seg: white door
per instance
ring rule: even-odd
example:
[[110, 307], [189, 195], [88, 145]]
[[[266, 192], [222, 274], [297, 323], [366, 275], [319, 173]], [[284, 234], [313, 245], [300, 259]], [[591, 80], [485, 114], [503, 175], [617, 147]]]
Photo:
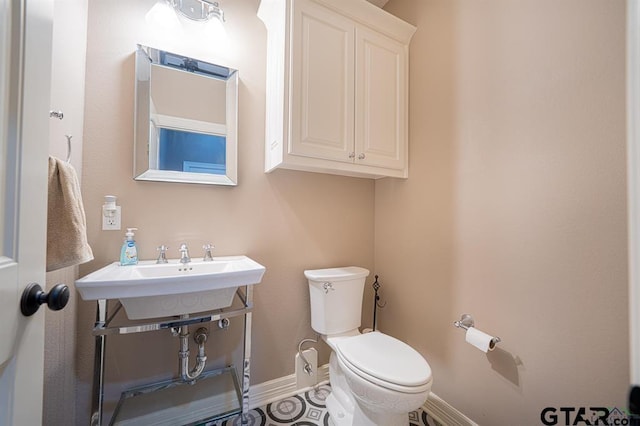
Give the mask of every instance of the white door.
[[25, 318], [20, 312], [19, 305], [22, 291], [29, 283], [38, 282], [44, 287], [45, 279], [48, 135], [53, 0], [0, 0], [0, 425], [37, 425], [42, 423], [42, 396], [44, 340], [44, 310]]

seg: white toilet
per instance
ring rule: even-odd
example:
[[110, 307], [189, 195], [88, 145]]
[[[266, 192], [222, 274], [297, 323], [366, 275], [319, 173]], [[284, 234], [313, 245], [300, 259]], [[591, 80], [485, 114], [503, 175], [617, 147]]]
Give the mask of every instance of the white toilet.
[[331, 420], [335, 426], [405, 426], [409, 424], [408, 413], [422, 406], [430, 393], [432, 378], [431, 368], [425, 359], [415, 350], [406, 344], [392, 337], [379, 332], [360, 334], [362, 299], [365, 281], [370, 271], [357, 267], [346, 267], [304, 271], [309, 283], [312, 328], [319, 333], [332, 349], [330, 360], [330, 379], [332, 390], [326, 401]]

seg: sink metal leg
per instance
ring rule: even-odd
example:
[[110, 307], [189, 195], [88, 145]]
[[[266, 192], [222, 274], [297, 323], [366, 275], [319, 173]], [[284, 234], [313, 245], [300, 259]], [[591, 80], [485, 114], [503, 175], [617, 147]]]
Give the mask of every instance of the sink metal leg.
[[[104, 369], [105, 359], [106, 339], [106, 335], [97, 335], [95, 338], [94, 363], [94, 372], [92, 388], [92, 414], [90, 420], [90, 426], [101, 426], [102, 422], [104, 391]], [[98, 300], [97, 305], [95, 329], [104, 328], [106, 320], [107, 300]]]
[[[248, 425], [249, 421], [249, 403], [250, 375], [251, 342], [252, 316], [252, 312], [245, 313], [244, 324], [244, 356], [243, 365], [242, 388], [242, 413], [241, 415], [242, 425]], [[246, 303], [249, 307], [253, 305], [253, 286], [246, 286]]]
[[249, 425], [249, 418], [248, 414], [249, 410], [249, 385], [250, 377], [249, 379], [250, 367], [250, 359], [245, 359], [243, 363], [243, 372], [242, 395], [242, 402], [241, 425]]

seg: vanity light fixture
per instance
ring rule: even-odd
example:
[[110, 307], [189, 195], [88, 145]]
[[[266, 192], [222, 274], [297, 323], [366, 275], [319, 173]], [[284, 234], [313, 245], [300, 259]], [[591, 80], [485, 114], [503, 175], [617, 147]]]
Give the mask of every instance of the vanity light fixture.
[[174, 8], [177, 13], [189, 19], [196, 21], [208, 21], [214, 18], [218, 19], [221, 23], [225, 22], [224, 12], [220, 7], [218, 2], [209, 0], [167, 0], [170, 5]]

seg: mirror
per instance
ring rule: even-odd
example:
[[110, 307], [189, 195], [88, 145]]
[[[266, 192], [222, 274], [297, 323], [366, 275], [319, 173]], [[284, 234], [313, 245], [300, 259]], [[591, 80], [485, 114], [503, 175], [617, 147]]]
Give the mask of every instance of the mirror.
[[139, 180], [227, 185], [237, 185], [237, 100], [238, 74], [237, 70], [145, 46], [138, 45], [136, 56], [134, 163], [134, 179]]

